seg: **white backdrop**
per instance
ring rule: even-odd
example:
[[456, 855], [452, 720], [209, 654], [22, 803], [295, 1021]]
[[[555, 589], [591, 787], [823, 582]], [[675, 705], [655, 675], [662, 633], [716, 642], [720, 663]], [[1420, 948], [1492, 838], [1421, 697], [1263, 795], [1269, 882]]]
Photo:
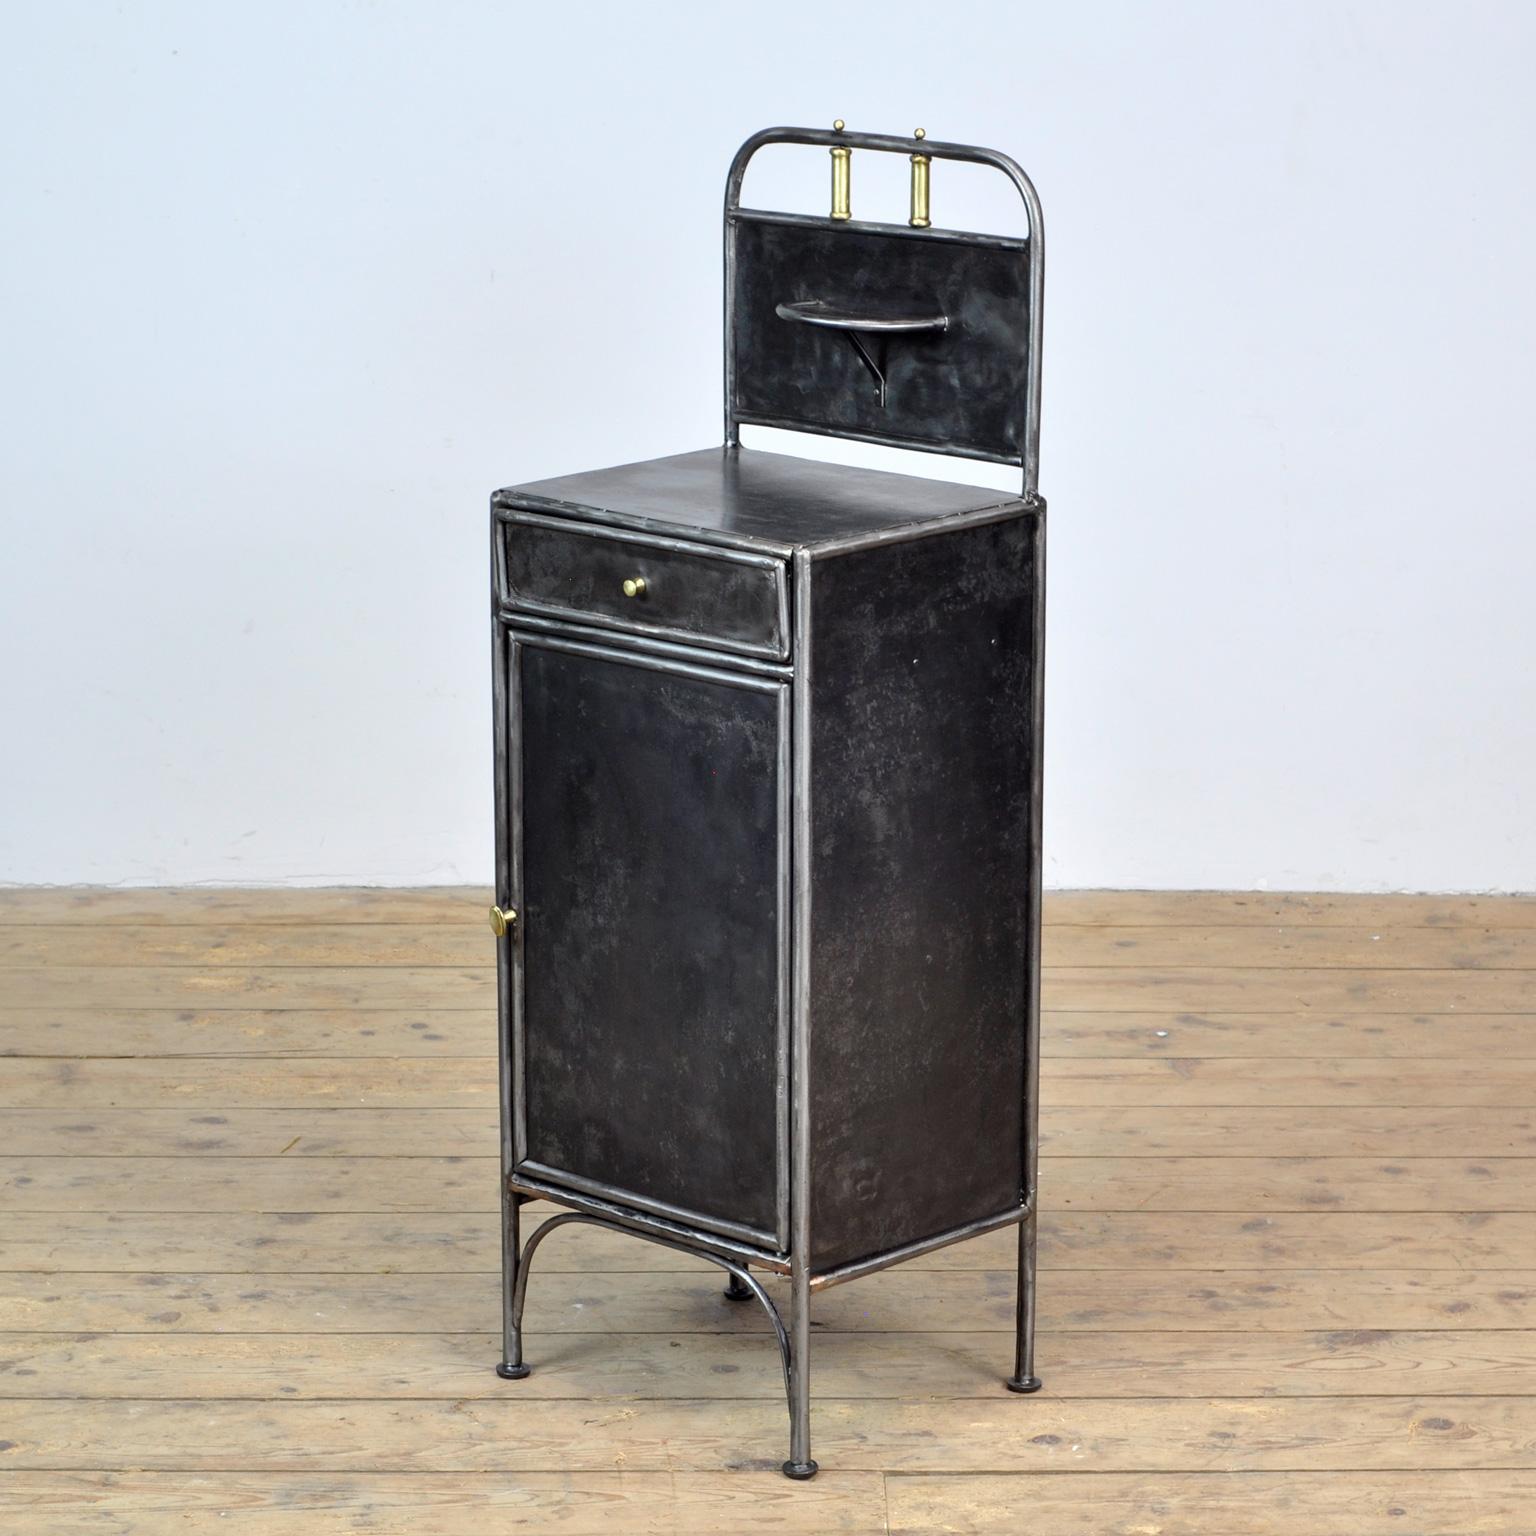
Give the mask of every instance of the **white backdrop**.
[[[505, 483], [708, 445], [719, 440], [719, 199], [731, 152], [767, 123], [829, 124], [987, 142], [1020, 158], [1042, 191], [1049, 229], [1043, 487], [1052, 504], [1047, 880], [1057, 886], [1517, 889], [1536, 887], [1533, 357], [1536, 353], [1536, 7], [1520, 4], [780, 4], [776, 6], [414, 3], [33, 4], [7, 6], [0, 71], [6, 237], [0, 244], [4, 549], [0, 569], [0, 879], [25, 882], [458, 882], [490, 876], [486, 493]], [[942, 163], [933, 172], [937, 222], [1019, 228], [1005, 190]], [[827, 172], [821, 152], [782, 151], [748, 180], [748, 202], [822, 209]], [[855, 213], [903, 218], [905, 163], [855, 161]], [[797, 451], [889, 465], [896, 457], [799, 438]], [[998, 480], [923, 458], [918, 471]]]

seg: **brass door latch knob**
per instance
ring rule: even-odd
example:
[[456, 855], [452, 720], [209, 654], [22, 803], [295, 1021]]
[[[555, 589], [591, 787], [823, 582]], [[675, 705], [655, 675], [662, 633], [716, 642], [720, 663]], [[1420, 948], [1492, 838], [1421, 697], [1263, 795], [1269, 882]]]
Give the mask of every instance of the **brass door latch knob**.
[[635, 598], [643, 596], [647, 588], [647, 583], [645, 577], [632, 577], [624, 580], [622, 584], [622, 591], [626, 597]]
[[491, 930], [497, 938], [505, 937], [517, 922], [517, 913], [513, 908], [501, 908], [494, 905], [489, 908], [489, 922]]

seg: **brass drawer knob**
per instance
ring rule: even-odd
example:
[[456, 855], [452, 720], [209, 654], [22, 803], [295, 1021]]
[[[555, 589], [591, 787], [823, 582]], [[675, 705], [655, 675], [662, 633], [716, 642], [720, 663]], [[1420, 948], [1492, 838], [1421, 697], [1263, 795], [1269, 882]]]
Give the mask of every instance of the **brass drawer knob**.
[[645, 594], [647, 587], [646, 579], [642, 577], [634, 577], [623, 580], [622, 589], [625, 596], [631, 598], [641, 597]]
[[517, 911], [511, 907], [505, 909], [492, 905], [489, 910], [489, 921], [491, 930], [497, 938], [505, 937], [517, 920]]

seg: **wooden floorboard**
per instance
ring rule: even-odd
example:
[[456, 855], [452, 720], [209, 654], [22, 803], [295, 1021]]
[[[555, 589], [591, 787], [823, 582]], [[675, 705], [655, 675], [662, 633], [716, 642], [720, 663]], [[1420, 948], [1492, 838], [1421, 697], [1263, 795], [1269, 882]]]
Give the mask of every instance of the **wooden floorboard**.
[[[206, 924], [220, 922], [311, 925], [352, 923], [451, 924], [482, 921], [493, 896], [489, 887], [135, 888], [0, 886], [0, 924]], [[1280, 924], [1363, 927], [1536, 927], [1536, 895], [1372, 894], [1190, 891], [1047, 891], [1043, 914], [1047, 925], [1158, 926], [1264, 926]]]
[[164, 1536], [217, 1531], [222, 1536], [344, 1536], [499, 1536], [549, 1532], [556, 1536], [711, 1536], [748, 1531], [787, 1536], [884, 1533], [888, 1529], [886, 1480], [880, 1473], [839, 1471], [797, 1488], [776, 1474], [719, 1470], [696, 1474], [672, 1470], [437, 1474], [406, 1470], [381, 1473], [224, 1471], [212, 1474], [161, 1471], [0, 1473], [0, 1512], [11, 1511], [18, 1536], [99, 1536], [102, 1531]]
[[[495, 942], [478, 911], [470, 909], [458, 923], [290, 924], [105, 924], [82, 946], [80, 924], [0, 924], [0, 964], [6, 967], [127, 968], [185, 968], [197, 971], [330, 967], [494, 969]], [[1233, 969], [1258, 967], [1536, 970], [1536, 927], [1513, 926], [1476, 928], [1363, 926], [1093, 925], [1054, 925], [1045, 930], [1043, 957], [1046, 968], [1081, 967], [1138, 970], [1161, 966]]]
[[[95, 1060], [131, 1058], [352, 1058], [473, 1057], [494, 1061], [494, 1026], [484, 1009], [205, 1009], [53, 1006], [9, 1008], [0, 994], [0, 1056]], [[1518, 1060], [1535, 1053], [1536, 1005], [1528, 1012], [1495, 1014], [1333, 1013], [1299, 1010], [1289, 1014], [1175, 1010], [1126, 1012], [1063, 1011], [1047, 1007], [1044, 1018], [1043, 1058], [1367, 1057], [1378, 1059], [1500, 1058]]]
[[[1228, 1157], [1236, 1141], [1250, 1154], [1287, 1158], [1303, 1148], [1316, 1157], [1394, 1157], [1417, 1136], [1441, 1156], [1478, 1159], [1536, 1155], [1536, 1112], [1512, 1107], [1485, 1107], [1474, 1117], [1457, 1108], [1414, 1108], [1365, 1104], [1330, 1107], [1258, 1106], [1060, 1105], [1045, 1105], [1041, 1120], [1043, 1157]], [[224, 1107], [219, 1109], [111, 1107], [82, 1112], [80, 1107], [10, 1108], [0, 1114], [0, 1157], [103, 1155], [117, 1156], [334, 1157], [493, 1155], [498, 1144], [495, 1106], [473, 1111], [441, 1107]]]
[[[147, 1273], [491, 1273], [499, 1263], [494, 1221], [484, 1214], [312, 1212], [240, 1213], [124, 1213], [71, 1212], [67, 1222], [45, 1212], [11, 1214], [0, 1234], [0, 1257], [13, 1270], [95, 1272], [105, 1267]], [[1040, 1260], [1043, 1269], [1072, 1271], [1263, 1270], [1279, 1285], [1283, 1272], [1298, 1270], [1352, 1271], [1391, 1268], [1476, 1274], [1536, 1268], [1536, 1224], [1526, 1212], [1419, 1212], [1410, 1221], [1397, 1213], [1177, 1213], [1177, 1221], [1157, 1212], [1065, 1212], [1046, 1209], [1041, 1215]], [[584, 1230], [550, 1246], [541, 1267], [575, 1266], [637, 1270], [690, 1267], [692, 1261], [657, 1255], [637, 1243]], [[902, 1270], [1010, 1270], [1010, 1234], [1000, 1232], [912, 1259]]]
[[[1235, 1058], [1177, 1057], [1055, 1058], [1041, 1076], [1044, 1108], [1291, 1108], [1502, 1109], [1529, 1112], [1536, 1103], [1536, 1058], [1491, 1060], [1472, 1057], [1401, 1058], [1254, 1056]], [[494, 1062], [429, 1058], [313, 1058], [235, 1063], [223, 1056], [95, 1059], [20, 1057], [0, 1060], [0, 1109], [55, 1109], [77, 1112], [156, 1104], [218, 1112], [231, 1108], [319, 1109], [333, 1107], [462, 1108], [495, 1113], [497, 1090]]]
[[[186, 1156], [57, 1155], [8, 1158], [0, 1185], [0, 1222], [19, 1212], [65, 1213], [99, 1211], [126, 1213], [352, 1211], [389, 1215], [437, 1211], [494, 1214], [497, 1206], [495, 1155], [330, 1157], [252, 1156], [206, 1160], [196, 1181], [188, 1179]], [[1455, 1208], [1478, 1212], [1536, 1212], [1536, 1159], [1521, 1157], [1262, 1157], [1190, 1158], [1149, 1156], [1107, 1157], [1056, 1155], [1041, 1161], [1041, 1203], [1058, 1211], [1263, 1212], [1420, 1212]]]
[[[358, 1398], [318, 1401], [224, 1398], [111, 1400], [86, 1415], [76, 1402], [32, 1399], [7, 1430], [7, 1465], [18, 1470], [86, 1470], [265, 1471], [602, 1472], [618, 1465], [639, 1470], [709, 1473], [725, 1468], [780, 1476], [783, 1404], [770, 1399], [644, 1397], [522, 1400], [508, 1391], [498, 1397], [463, 1400]], [[822, 1395], [813, 1403], [812, 1434], [817, 1459], [842, 1472], [1013, 1473], [1079, 1468], [1107, 1471], [1355, 1471], [1365, 1465], [1383, 1472], [1464, 1468], [1536, 1471], [1536, 1397], [1453, 1396], [1044, 1398], [1033, 1406], [1027, 1426], [1002, 1390], [958, 1397], [844, 1398]]]
[[[1135, 965], [1060, 965], [1044, 970], [1046, 1007], [1060, 1012], [1235, 1011], [1287, 1014], [1328, 1011], [1346, 1015], [1381, 1012], [1530, 1014], [1536, 1004], [1536, 976], [1522, 968], [1294, 967], [1282, 964], [1212, 967], [1139, 963]], [[262, 966], [95, 966], [81, 963], [8, 966], [4, 972], [5, 1003], [12, 1009], [72, 1008], [94, 992], [116, 1007], [143, 1009], [492, 1009], [495, 1001], [495, 971], [487, 964], [447, 966], [298, 964]]]
[[936, 1531], [966, 1536], [1016, 1536], [1024, 1530], [1044, 1536], [1286, 1536], [1530, 1536], [1536, 1529], [1536, 1475], [1523, 1471], [1382, 1471], [1364, 1466], [1345, 1474], [1307, 1470], [1235, 1476], [1221, 1470], [1154, 1475], [1083, 1472], [1060, 1477], [982, 1476], [963, 1478], [894, 1476], [887, 1479], [889, 1532], [894, 1536], [929, 1536]]
[[[342, 1335], [364, 1332], [488, 1332], [500, 1326], [492, 1268], [467, 1272], [347, 1271], [14, 1271], [0, 1295], [0, 1333], [91, 1331], [165, 1334], [213, 1331]], [[1536, 1269], [1422, 1271], [1309, 1269], [1042, 1270], [1041, 1331], [1282, 1331], [1536, 1327]], [[529, 1284], [529, 1337], [598, 1330], [621, 1334], [693, 1330], [766, 1335], [766, 1321], [750, 1309], [722, 1307], [716, 1270], [696, 1262], [668, 1270], [642, 1269], [633, 1254], [615, 1251], [611, 1268], [595, 1245], [569, 1250]], [[940, 1332], [997, 1329], [1005, 1340], [1014, 1318], [1010, 1277], [995, 1258], [991, 1269], [926, 1269], [913, 1266], [823, 1293], [814, 1316], [818, 1333]], [[768, 1279], [769, 1294], [783, 1299], [782, 1281]]]
[[[1225, 1329], [1064, 1329], [1053, 1312], [1052, 1398], [1517, 1396], [1527, 1391], [1536, 1365], [1536, 1330], [1459, 1328], [1255, 1329], [1228, 1313]], [[0, 1394], [7, 1398], [75, 1400], [81, 1371], [90, 1371], [92, 1397], [103, 1399], [501, 1400], [507, 1389], [486, 1366], [498, 1356], [499, 1336], [494, 1327], [478, 1331], [317, 1334], [284, 1332], [0, 1333]], [[706, 1315], [658, 1317], [675, 1331], [614, 1329], [617, 1318], [589, 1317], [585, 1331], [551, 1331], [555, 1297], [541, 1297], [529, 1324], [545, 1333], [537, 1367], [518, 1395], [538, 1400], [753, 1399], [778, 1403], [783, 1391], [777, 1355], [764, 1327], [710, 1332]], [[907, 1331], [853, 1332], [830, 1325], [817, 1331], [816, 1392], [833, 1398], [991, 1398], [1008, 1352], [1004, 1306], [972, 1310], [970, 1330], [939, 1312], [946, 1331], [926, 1331], [914, 1310], [888, 1320], [918, 1324]], [[920, 1388], [913, 1383], [914, 1360], [923, 1362]], [[933, 1287], [936, 1312], [946, 1305], [939, 1287]]]
[[1080, 892], [1047, 897], [1040, 1319], [1044, 1394], [1024, 1400], [1002, 1393], [1014, 1302], [1011, 1234], [992, 1234], [818, 1297], [813, 1364], [817, 1481], [793, 1486], [778, 1475], [785, 1426], [773, 1347], [760, 1312], [726, 1304], [711, 1266], [610, 1234], [574, 1228], [546, 1244], [527, 1307], [531, 1378], [511, 1385], [493, 1376], [498, 1324], [492, 954], [480, 890], [57, 890], [0, 893], [0, 1532], [307, 1532], [1021, 1532], [1039, 1536], [1447, 1536], [1536, 1533], [1536, 900], [1522, 897]]

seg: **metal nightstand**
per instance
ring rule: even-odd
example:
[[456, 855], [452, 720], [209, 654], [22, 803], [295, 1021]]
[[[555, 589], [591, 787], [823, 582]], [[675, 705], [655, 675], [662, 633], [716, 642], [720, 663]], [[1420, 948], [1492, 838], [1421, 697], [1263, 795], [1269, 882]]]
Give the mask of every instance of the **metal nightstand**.
[[[593, 1223], [708, 1259], [729, 1273], [728, 1298], [755, 1297], [769, 1313], [782, 1354], [791, 1421], [789, 1476], [810, 1477], [808, 1315], [815, 1292], [966, 1237], [1017, 1224], [1020, 1303], [1013, 1391], [1033, 1392], [1045, 507], [1037, 493], [1042, 251], [1039, 200], [1011, 159], [969, 146], [846, 132], [760, 132], [736, 154], [726, 193], [726, 446], [507, 489], [492, 497], [497, 893], [503, 1128], [504, 1377], [526, 1376], [520, 1328], [531, 1258], [565, 1223]], [[740, 425], [761, 424], [1015, 464], [1024, 474], [1020, 496], [742, 449]], [[931, 160], [977, 161], [1006, 173], [1024, 200], [1028, 239], [939, 231], [928, 223]], [[754, 152], [776, 143], [823, 145], [832, 153], [833, 214], [827, 219], [742, 209], [741, 180]], [[912, 157], [912, 214], [905, 226], [849, 218], [852, 152], [897, 152]], [[568, 1206], [520, 1244], [520, 1204], [533, 1197]], [[787, 1324], [760, 1275], [788, 1276]]]

